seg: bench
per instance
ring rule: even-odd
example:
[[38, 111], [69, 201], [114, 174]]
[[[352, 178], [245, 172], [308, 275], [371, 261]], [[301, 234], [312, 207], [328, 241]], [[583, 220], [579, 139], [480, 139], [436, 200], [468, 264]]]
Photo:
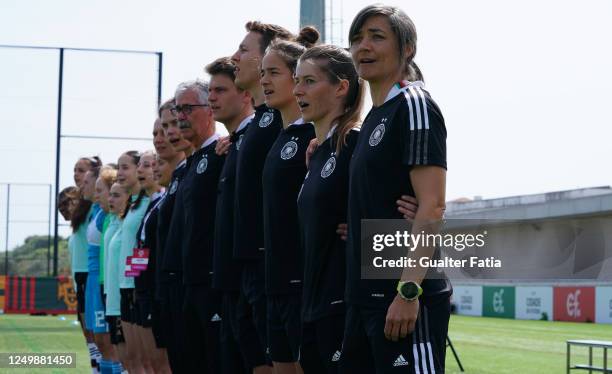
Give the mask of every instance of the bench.
[[[612, 374], [612, 368], [609, 368], [607, 363], [608, 359], [607, 349], [612, 349], [612, 341], [584, 340], [567, 340], [567, 360], [566, 373], [569, 374], [571, 370], [586, 370], [590, 373], [597, 372], [597, 373]], [[572, 366], [571, 361], [571, 345], [578, 346], [586, 346], [589, 350], [589, 360], [588, 364], [577, 364]], [[593, 348], [603, 348], [603, 367], [595, 366], [593, 364]]]

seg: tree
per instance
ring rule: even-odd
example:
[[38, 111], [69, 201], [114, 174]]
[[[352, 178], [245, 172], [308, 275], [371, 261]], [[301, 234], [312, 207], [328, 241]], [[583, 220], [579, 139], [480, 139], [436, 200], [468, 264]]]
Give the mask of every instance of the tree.
[[[52, 272], [53, 255], [51, 250], [51, 258], [48, 258], [48, 252], [49, 236], [35, 235], [27, 237], [22, 245], [18, 246], [11, 251], [9, 251], [8, 274], [16, 276], [37, 276], [39, 277], [48, 276], [47, 269], [49, 260], [49, 268]], [[58, 243], [58, 275], [70, 275], [70, 258], [67, 246], [67, 239], [60, 237]], [[4, 275], [4, 266], [0, 266], [0, 274]], [[53, 242], [53, 238], [51, 238], [51, 243]]]

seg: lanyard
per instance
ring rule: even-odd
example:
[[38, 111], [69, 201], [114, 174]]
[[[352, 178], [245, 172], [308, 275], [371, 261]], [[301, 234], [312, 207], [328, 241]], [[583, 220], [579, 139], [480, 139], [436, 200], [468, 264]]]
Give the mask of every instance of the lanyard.
[[150, 216], [159, 206], [164, 199], [166, 195], [164, 194], [158, 198], [154, 205], [144, 217], [143, 220], [141, 233], [140, 238], [142, 243], [144, 244], [146, 236], [146, 224]]

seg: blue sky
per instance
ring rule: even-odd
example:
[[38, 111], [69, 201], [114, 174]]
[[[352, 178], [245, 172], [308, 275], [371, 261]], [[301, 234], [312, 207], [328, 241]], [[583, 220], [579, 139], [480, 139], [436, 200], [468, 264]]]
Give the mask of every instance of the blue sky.
[[[610, 115], [609, 111], [612, 57], [608, 39], [612, 32], [612, 3], [604, 0], [572, 1], [461, 1], [443, 0], [434, 2], [392, 1], [388, 3], [401, 6], [414, 20], [419, 34], [417, 61], [424, 72], [427, 86], [445, 116], [448, 132], [449, 168], [447, 198], [480, 195], [487, 198], [612, 184], [609, 166]], [[164, 52], [163, 98], [170, 97], [178, 82], [203, 76], [203, 66], [217, 57], [231, 54], [244, 34], [244, 23], [252, 18], [279, 24], [297, 31], [299, 19], [299, 1], [293, 0], [213, 2], [193, 1], [58, 1], [1, 0], [0, 5], [0, 44], [148, 50]], [[0, 176], [0, 182], [53, 183], [57, 82], [57, 52], [0, 49]], [[68, 52], [66, 56], [63, 118], [65, 134], [148, 137], [154, 117], [156, 93], [156, 60], [152, 57]], [[81, 155], [100, 154], [105, 161], [114, 161], [123, 150], [153, 148], [148, 142], [133, 142], [65, 139], [62, 143], [61, 186], [70, 185], [73, 161]], [[11, 220], [47, 220], [47, 194], [45, 189], [12, 190]], [[369, 1], [333, 1], [336, 22], [334, 41], [345, 40], [351, 18]], [[46, 233], [46, 224], [16, 224], [11, 225], [10, 248], [30, 233]], [[0, 186], [0, 248], [4, 250], [5, 188]]]

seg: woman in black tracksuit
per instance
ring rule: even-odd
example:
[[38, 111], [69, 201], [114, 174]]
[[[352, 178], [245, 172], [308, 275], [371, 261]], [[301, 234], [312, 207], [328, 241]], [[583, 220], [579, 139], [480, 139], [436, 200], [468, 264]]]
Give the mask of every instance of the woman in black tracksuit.
[[261, 80], [266, 105], [279, 111], [282, 117], [283, 127], [267, 155], [262, 174], [264, 226], [265, 262], [265, 285], [267, 300], [267, 316], [268, 342], [271, 358], [277, 374], [295, 373], [298, 367], [301, 324], [300, 311], [303, 270], [297, 211], [297, 196], [306, 172], [305, 157], [308, 144], [315, 135], [313, 125], [303, 120], [293, 90], [295, 85], [293, 77], [299, 57], [318, 40], [319, 34], [314, 28], [306, 27], [301, 32], [296, 42], [276, 41], [269, 46], [262, 61]]
[[304, 257], [304, 270], [302, 308], [302, 335], [300, 362], [305, 373], [337, 373], [341, 356], [345, 309], [344, 300], [346, 243], [337, 232], [338, 225], [346, 222], [348, 187], [349, 163], [360, 132], [357, 128], [362, 105], [364, 91], [348, 51], [336, 46], [322, 45], [311, 48], [300, 58], [296, 71], [296, 86], [294, 91], [304, 119], [314, 124], [318, 147], [310, 157], [308, 171], [298, 198], [298, 208]]
[[[397, 201], [401, 195], [415, 196], [418, 204], [412, 232], [428, 229], [423, 223], [438, 222], [442, 219], [445, 204], [446, 162], [446, 127], [440, 110], [421, 81], [416, 80], [412, 61], [416, 53], [416, 29], [409, 17], [396, 6], [372, 5], [361, 10], [354, 19], [349, 30], [350, 51], [360, 77], [368, 82], [373, 105], [362, 125], [359, 138], [350, 163], [349, 182], [346, 301], [347, 305], [346, 324], [340, 369], [352, 373], [365, 373], [444, 372], [445, 344], [450, 314], [450, 297], [452, 290], [450, 283], [442, 274], [432, 274], [429, 269], [418, 266], [399, 270], [394, 279], [362, 279], [362, 248], [361, 227], [363, 219], [401, 219], [402, 215], [398, 212]], [[416, 253], [435, 253], [431, 248], [417, 248]]]

